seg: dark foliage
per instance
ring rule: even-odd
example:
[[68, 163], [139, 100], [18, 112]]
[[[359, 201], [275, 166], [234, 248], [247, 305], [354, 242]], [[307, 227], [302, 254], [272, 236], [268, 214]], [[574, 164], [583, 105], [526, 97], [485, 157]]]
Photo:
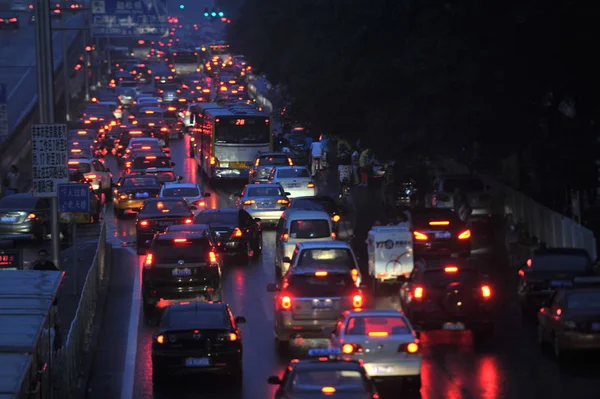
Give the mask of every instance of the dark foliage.
[[[511, 153], [519, 152], [522, 169], [539, 181], [550, 181], [541, 189], [549, 192], [595, 184], [595, 129], [590, 122], [597, 117], [600, 59], [594, 55], [600, 26], [597, 22], [600, 5], [583, 1], [496, 0], [485, 2], [473, 0], [376, 0], [367, 2], [354, 0], [311, 0], [293, 1], [247, 0], [241, 9], [240, 18], [232, 24], [229, 38], [233, 47], [246, 55], [256, 69], [267, 74], [269, 81], [285, 87], [294, 100], [292, 109], [324, 131], [371, 140], [370, 145], [390, 155], [406, 151], [454, 154], [462, 147], [480, 143], [482, 159], [498, 161]], [[559, 112], [560, 103], [575, 104], [576, 117], [570, 118]]]

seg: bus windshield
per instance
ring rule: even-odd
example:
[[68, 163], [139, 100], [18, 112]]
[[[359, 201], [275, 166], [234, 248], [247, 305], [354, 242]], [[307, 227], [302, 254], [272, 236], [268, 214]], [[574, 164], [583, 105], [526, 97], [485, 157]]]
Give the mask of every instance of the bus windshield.
[[175, 64], [197, 64], [198, 62], [198, 56], [193, 52], [189, 51], [186, 51], [182, 52], [177, 52], [173, 54], [173, 60]]
[[247, 144], [269, 143], [270, 139], [270, 127], [268, 122], [266, 122], [264, 117], [255, 117], [251, 118], [224, 118], [215, 128], [215, 139], [216, 143]]

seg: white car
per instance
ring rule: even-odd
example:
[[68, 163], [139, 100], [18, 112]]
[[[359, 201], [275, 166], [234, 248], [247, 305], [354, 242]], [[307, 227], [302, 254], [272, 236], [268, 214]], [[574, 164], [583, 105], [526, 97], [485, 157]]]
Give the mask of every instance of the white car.
[[390, 309], [362, 310], [346, 311], [342, 313], [330, 338], [330, 347], [340, 349], [343, 355], [352, 358], [361, 360], [367, 373], [372, 379], [393, 381], [409, 387], [418, 392], [421, 387], [421, 369], [422, 359], [419, 340], [409, 320], [399, 311]]
[[287, 198], [302, 197], [316, 196], [316, 188], [309, 171], [306, 167], [296, 166], [278, 166], [272, 170], [269, 179], [269, 183], [280, 184], [286, 192], [290, 193]]
[[188, 202], [189, 204], [197, 207], [199, 212], [200, 211], [208, 208], [206, 198], [212, 196], [209, 192], [203, 194], [198, 184], [188, 183], [164, 183], [160, 192], [159, 197], [169, 198], [170, 197], [177, 197], [182, 198]]

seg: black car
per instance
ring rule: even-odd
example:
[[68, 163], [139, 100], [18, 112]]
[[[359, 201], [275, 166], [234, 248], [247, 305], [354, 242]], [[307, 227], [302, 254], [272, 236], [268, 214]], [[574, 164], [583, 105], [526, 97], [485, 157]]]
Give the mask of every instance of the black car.
[[471, 246], [471, 232], [461, 220], [456, 213], [449, 209], [425, 208], [413, 210], [411, 214], [412, 219], [413, 241], [415, 256], [427, 256], [425, 255], [443, 256], [455, 254], [462, 256], [470, 256]]
[[548, 299], [556, 288], [571, 287], [575, 278], [595, 275], [594, 266], [591, 258], [585, 249], [577, 248], [549, 248], [534, 251], [531, 258], [527, 260], [526, 264], [521, 266], [519, 270], [518, 296], [523, 310], [527, 311], [538, 310]]
[[152, 358], [153, 380], [155, 384], [166, 382], [169, 374], [182, 374], [186, 375], [202, 373], [211, 373], [228, 375], [226, 382], [228, 387], [237, 390], [241, 388], [243, 376], [243, 352], [242, 335], [237, 325], [247, 322], [245, 318], [240, 316], [234, 317], [228, 305], [222, 303], [206, 302], [189, 302], [171, 305], [167, 307], [152, 341]]
[[0, 14], [0, 29], [8, 29], [17, 30], [20, 28], [20, 24], [18, 16], [15, 12], [14, 14]]
[[221, 299], [222, 281], [221, 264], [207, 226], [192, 225], [186, 226], [179, 225], [164, 233], [157, 233], [152, 241], [144, 263], [142, 274], [142, 294], [145, 313], [151, 313], [160, 300], [205, 299], [217, 301]]
[[143, 205], [137, 216], [136, 225], [136, 231], [137, 253], [141, 255], [145, 254], [150, 242], [156, 233], [165, 231], [170, 226], [176, 224], [192, 224], [194, 215], [192, 211], [198, 209], [194, 206], [189, 206], [187, 202], [181, 198], [151, 198], [144, 201]]
[[313, 359], [291, 360], [282, 377], [276, 376], [269, 377], [267, 383], [278, 386], [274, 396], [275, 399], [338, 397], [358, 399], [366, 399], [379, 398], [374, 382], [367, 375], [361, 361], [338, 356], [328, 357], [329, 349], [310, 349], [308, 355], [317, 356]]
[[262, 229], [260, 224], [260, 220], [253, 219], [247, 211], [235, 209], [211, 209], [202, 211], [195, 217], [194, 224], [204, 224], [209, 226], [219, 252], [226, 255], [234, 255], [239, 256], [244, 264], [247, 264], [251, 259], [259, 256], [262, 250]]
[[458, 265], [447, 262], [444, 266], [434, 265], [417, 264], [409, 277], [399, 276], [398, 279], [402, 284], [400, 288], [400, 301], [405, 314], [416, 327], [422, 331], [433, 330], [461, 331], [466, 330], [472, 330], [475, 342], [480, 342], [489, 338], [493, 333], [492, 313], [494, 304], [491, 287], [486, 278], [479, 270], [466, 264]]
[[339, 226], [346, 211], [338, 204], [336, 200], [331, 197], [321, 195], [323, 196], [301, 197], [293, 198], [288, 209], [301, 209], [322, 210], [328, 213], [331, 217], [334, 232], [338, 235]]
[[147, 129], [137, 128], [131, 127], [133, 128], [127, 128], [122, 130], [119, 140], [119, 143], [117, 147], [116, 154], [119, 158], [123, 156], [132, 138], [149, 138], [154, 137], [151, 131]]

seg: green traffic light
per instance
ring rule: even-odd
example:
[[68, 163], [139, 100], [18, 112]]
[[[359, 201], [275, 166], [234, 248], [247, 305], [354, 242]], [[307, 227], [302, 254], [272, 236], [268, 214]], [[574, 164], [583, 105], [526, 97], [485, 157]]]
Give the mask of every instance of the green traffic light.
[[212, 12], [211, 15], [212, 17], [216, 17], [217, 15], [217, 13], [216, 12]]
[[219, 12], [218, 15], [219, 17], [223, 17], [224, 15], [224, 13], [223, 12]]
[[179, 7], [180, 9], [184, 9], [185, 7], [182, 3]]
[[205, 17], [208, 17], [209, 15], [208, 11], [207, 13], [206, 11], [204, 14]]

